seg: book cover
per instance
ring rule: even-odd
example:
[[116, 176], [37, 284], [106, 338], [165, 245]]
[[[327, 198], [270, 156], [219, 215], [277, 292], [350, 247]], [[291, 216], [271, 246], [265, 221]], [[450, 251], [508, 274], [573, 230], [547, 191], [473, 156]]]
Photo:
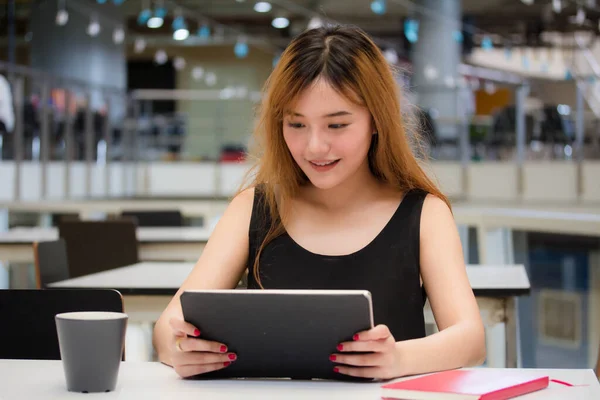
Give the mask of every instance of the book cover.
[[435, 399], [444, 400], [503, 400], [512, 398], [548, 387], [549, 379], [547, 375], [531, 373], [511, 369], [498, 370], [474, 369], [476, 370], [453, 370], [436, 373], [424, 376], [387, 384], [382, 386], [382, 397], [387, 398], [423, 400]]

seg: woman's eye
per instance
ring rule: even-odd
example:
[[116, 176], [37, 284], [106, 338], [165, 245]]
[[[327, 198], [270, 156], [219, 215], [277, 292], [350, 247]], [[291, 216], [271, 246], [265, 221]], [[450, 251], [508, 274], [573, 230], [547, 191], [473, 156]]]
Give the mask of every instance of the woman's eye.
[[304, 125], [300, 123], [290, 123], [292, 122], [288, 123], [288, 126], [292, 128], [297, 129], [304, 127]]
[[350, 124], [331, 124], [330, 123], [329, 128], [334, 129], [339, 129], [347, 127]]

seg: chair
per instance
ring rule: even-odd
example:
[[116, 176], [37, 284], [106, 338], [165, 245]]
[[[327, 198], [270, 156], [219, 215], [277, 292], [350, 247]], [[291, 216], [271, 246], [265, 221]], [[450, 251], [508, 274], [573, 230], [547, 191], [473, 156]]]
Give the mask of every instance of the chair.
[[39, 289], [45, 288], [48, 284], [63, 280], [70, 279], [66, 243], [64, 239], [59, 239], [55, 241], [39, 242], [33, 242], [34, 261], [36, 276], [36, 287]]
[[106, 221], [65, 221], [59, 224], [59, 237], [65, 240], [67, 247], [67, 255], [70, 277], [73, 278], [133, 264], [139, 262], [135, 221], [129, 220], [108, 220]]
[[128, 211], [123, 211], [121, 215], [123, 217], [129, 217], [133, 218], [137, 221], [137, 225], [141, 227], [178, 227], [183, 226], [183, 216], [179, 210], [168, 210], [160, 211], [156, 210], [152, 211], [146, 210], [132, 210]]
[[53, 227], [54, 227], [58, 226], [61, 222], [66, 221], [76, 221], [80, 220], [79, 214], [75, 213], [53, 213], [51, 217], [51, 222]]
[[33, 359], [56, 360], [61, 359], [55, 322], [55, 315], [64, 312], [91, 311], [123, 312], [123, 303], [121, 294], [114, 290], [90, 290], [66, 289], [24, 290], [9, 289], [0, 291], [0, 318], [3, 327], [0, 331], [0, 359]]

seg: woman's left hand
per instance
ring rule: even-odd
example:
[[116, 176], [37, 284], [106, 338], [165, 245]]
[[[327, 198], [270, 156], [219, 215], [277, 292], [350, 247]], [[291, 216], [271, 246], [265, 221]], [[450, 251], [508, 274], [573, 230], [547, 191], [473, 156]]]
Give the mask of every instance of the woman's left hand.
[[[344, 342], [338, 345], [338, 352], [330, 356], [331, 361], [340, 364], [335, 366], [334, 371], [349, 376], [380, 379], [391, 379], [399, 376], [399, 357], [395, 340], [389, 329], [386, 325], [378, 325], [370, 330], [357, 333], [353, 338], [353, 342]], [[367, 354], [343, 354], [348, 352], [364, 352]]]

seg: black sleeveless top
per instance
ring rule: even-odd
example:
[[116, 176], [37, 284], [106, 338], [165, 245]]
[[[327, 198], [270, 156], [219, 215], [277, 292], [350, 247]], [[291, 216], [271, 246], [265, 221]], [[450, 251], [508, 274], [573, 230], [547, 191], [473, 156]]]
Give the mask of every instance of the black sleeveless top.
[[[407, 193], [390, 220], [380, 233], [364, 248], [348, 255], [333, 256], [319, 255], [306, 250], [297, 243], [286, 233], [274, 239], [263, 249], [259, 263], [259, 272], [262, 285], [266, 289], [286, 289], [369, 290], [372, 295], [374, 319], [375, 325], [384, 324], [388, 326], [396, 341], [425, 337], [425, 326], [423, 308], [426, 298], [424, 290], [420, 284], [419, 240], [421, 212], [426, 193], [419, 190], [412, 190]], [[260, 289], [254, 277], [253, 265], [256, 254], [268, 230], [270, 218], [264, 207], [264, 197], [260, 190], [256, 187], [249, 231], [248, 289]]]

